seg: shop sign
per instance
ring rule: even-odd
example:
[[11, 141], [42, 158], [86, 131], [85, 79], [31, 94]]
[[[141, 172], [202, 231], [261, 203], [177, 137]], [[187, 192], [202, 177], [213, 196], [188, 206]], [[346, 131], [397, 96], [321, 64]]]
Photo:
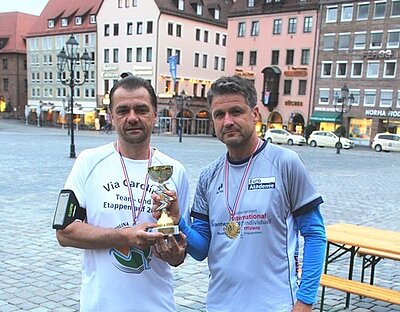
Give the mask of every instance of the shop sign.
[[101, 75], [102, 78], [119, 78], [119, 74], [116, 72], [102, 72]]
[[106, 64], [102, 66], [102, 70], [105, 71], [118, 71], [118, 66], [116, 65], [112, 65]]
[[372, 109], [368, 109], [366, 110], [365, 111], [365, 115], [368, 116], [389, 117], [395, 117], [400, 118], [400, 111], [391, 111]]
[[235, 75], [242, 76], [252, 77], [256, 74], [253, 72], [249, 71], [245, 71], [242, 69], [235, 69]]
[[287, 100], [286, 102], [285, 100], [285, 105], [290, 106], [303, 106], [303, 102], [301, 101], [297, 101]]
[[289, 71], [284, 71], [284, 75], [287, 77], [307, 77], [307, 70], [287, 70]]
[[394, 52], [393, 54], [392, 50], [388, 49], [388, 50], [370, 51], [364, 51], [363, 54], [363, 58], [374, 59], [389, 59], [394, 57]]

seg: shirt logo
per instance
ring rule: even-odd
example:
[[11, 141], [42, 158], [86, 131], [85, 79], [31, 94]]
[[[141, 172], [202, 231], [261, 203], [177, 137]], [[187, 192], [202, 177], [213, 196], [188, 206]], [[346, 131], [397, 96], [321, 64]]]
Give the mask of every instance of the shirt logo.
[[260, 178], [255, 178], [249, 179], [248, 188], [248, 190], [267, 189], [274, 189], [275, 187], [276, 180], [275, 177], [258, 177]]

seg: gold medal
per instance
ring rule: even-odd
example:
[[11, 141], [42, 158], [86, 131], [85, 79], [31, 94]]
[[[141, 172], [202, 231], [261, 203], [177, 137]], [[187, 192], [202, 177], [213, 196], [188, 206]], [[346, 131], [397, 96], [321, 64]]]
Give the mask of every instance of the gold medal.
[[224, 231], [229, 238], [233, 239], [237, 237], [239, 235], [240, 231], [240, 226], [238, 222], [230, 220], [224, 227]]

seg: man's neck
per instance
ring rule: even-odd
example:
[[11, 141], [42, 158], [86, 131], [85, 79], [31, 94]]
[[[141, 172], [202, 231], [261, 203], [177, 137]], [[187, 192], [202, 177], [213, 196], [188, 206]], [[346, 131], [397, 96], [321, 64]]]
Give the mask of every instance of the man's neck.
[[124, 141], [118, 140], [117, 143], [117, 147], [116, 145], [117, 150], [122, 156], [130, 159], [139, 160], [144, 160], [149, 158], [149, 152], [150, 146], [149, 142], [144, 142], [136, 144], [131, 144]]
[[256, 136], [252, 136], [246, 144], [246, 145], [234, 147], [227, 147], [228, 151], [229, 159], [233, 161], [238, 161], [249, 158], [256, 150], [257, 146], [259, 146], [260, 139], [259, 139], [257, 135]]

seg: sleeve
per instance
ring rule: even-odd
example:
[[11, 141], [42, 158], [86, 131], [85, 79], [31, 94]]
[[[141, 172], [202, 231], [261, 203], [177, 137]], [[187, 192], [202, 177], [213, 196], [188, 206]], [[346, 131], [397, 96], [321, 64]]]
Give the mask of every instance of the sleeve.
[[211, 235], [209, 224], [208, 222], [195, 218], [193, 220], [192, 226], [188, 226], [183, 218], [181, 218], [179, 223], [179, 227], [182, 232], [186, 235], [187, 239], [187, 250], [190, 255], [195, 259], [199, 261], [203, 260], [207, 257], [210, 243]]
[[326, 236], [324, 222], [318, 204], [314, 209], [310, 210], [299, 216], [295, 217], [295, 220], [300, 233], [304, 238], [303, 263], [299, 290], [297, 294], [297, 299], [306, 304], [311, 304], [316, 302], [316, 298], [319, 285], [320, 277], [322, 273], [323, 266], [326, 247]]
[[183, 166], [181, 167], [180, 182], [177, 187], [177, 194], [179, 203], [180, 211], [181, 218], [183, 218], [187, 224], [191, 225], [190, 216], [190, 191], [188, 179], [186, 171]]

